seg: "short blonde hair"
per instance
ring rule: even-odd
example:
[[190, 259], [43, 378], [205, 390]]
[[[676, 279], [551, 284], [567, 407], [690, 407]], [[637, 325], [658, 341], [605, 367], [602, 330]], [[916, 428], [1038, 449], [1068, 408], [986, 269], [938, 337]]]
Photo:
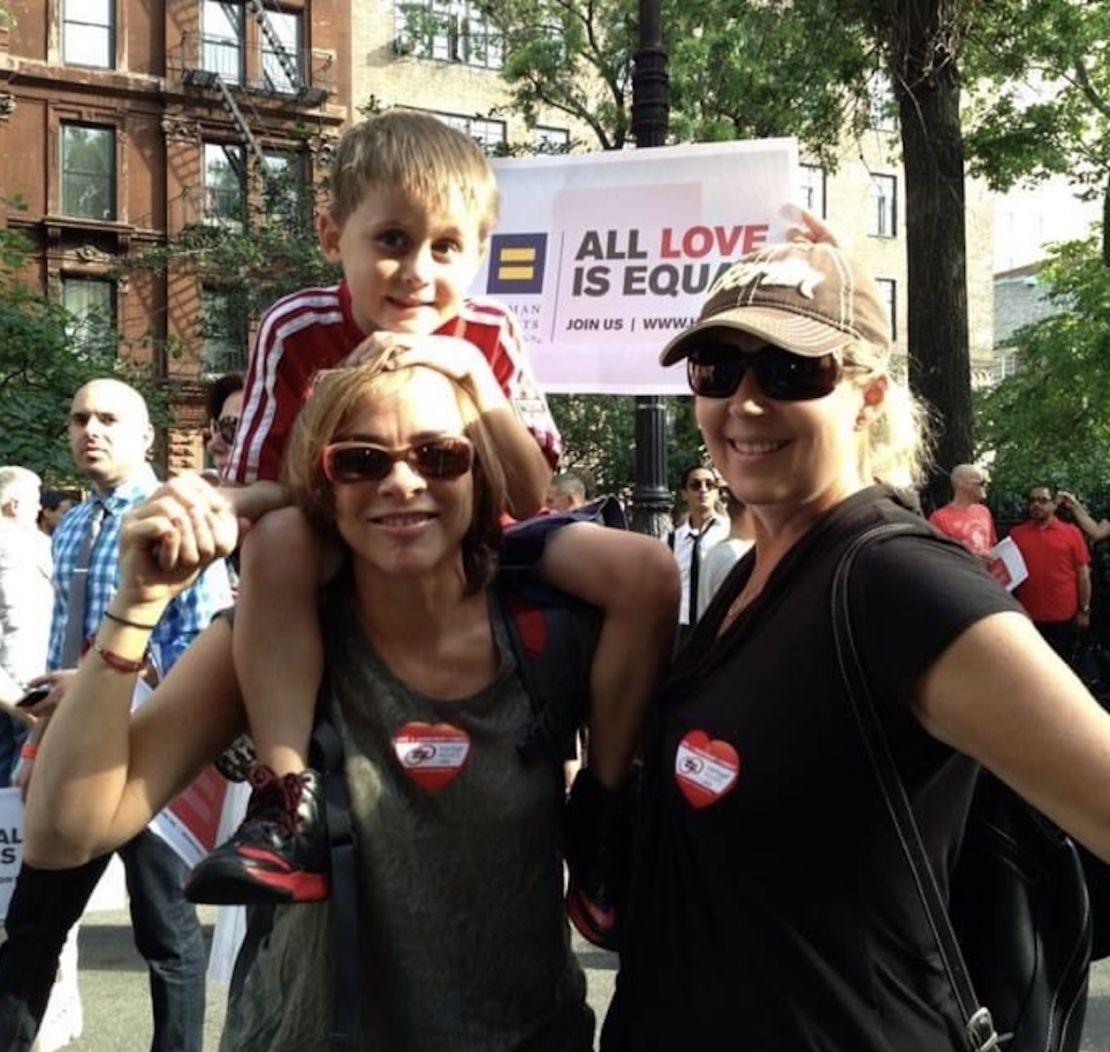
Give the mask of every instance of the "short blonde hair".
[[6, 504], [14, 497], [22, 497], [41, 489], [41, 479], [37, 474], [30, 470], [20, 466], [2, 466], [0, 470], [0, 506]]
[[889, 352], [858, 340], [847, 345], [841, 352], [844, 361], [866, 367], [850, 375], [861, 388], [881, 377], [885, 378], [885, 391], [860, 442], [860, 477], [897, 489], [914, 489], [920, 485], [931, 462], [929, 431], [930, 416], [926, 406], [914, 396], [906, 385], [889, 372]]
[[380, 397], [393, 400], [418, 369], [427, 369], [445, 377], [453, 389], [466, 434], [475, 447], [473, 512], [470, 526], [462, 541], [463, 566], [468, 592], [478, 591], [487, 584], [494, 570], [502, 536], [501, 517], [507, 494], [506, 475], [494, 442], [478, 408], [478, 396], [471, 383], [423, 364], [394, 370], [385, 368], [392, 356], [389, 352], [369, 363], [317, 373], [309, 397], [296, 419], [285, 455], [283, 479], [294, 501], [315, 528], [326, 536], [342, 543], [337, 527], [333, 486], [323, 472], [323, 451], [345, 428], [366, 403]]
[[480, 235], [484, 241], [496, 225], [499, 211], [499, 193], [490, 162], [474, 140], [429, 114], [403, 110], [392, 110], [352, 126], [343, 136], [337, 148], [330, 177], [332, 219], [341, 226], [358, 207], [371, 188], [394, 188], [423, 203], [443, 206], [450, 202], [452, 191], [458, 190], [469, 209], [478, 217]]

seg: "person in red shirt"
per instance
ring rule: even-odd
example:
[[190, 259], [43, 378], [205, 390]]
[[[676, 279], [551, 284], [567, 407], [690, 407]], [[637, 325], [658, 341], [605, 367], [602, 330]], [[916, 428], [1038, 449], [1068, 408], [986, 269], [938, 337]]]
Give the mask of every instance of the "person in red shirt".
[[946, 535], [962, 543], [972, 554], [982, 557], [997, 543], [997, 536], [991, 512], [982, 502], [985, 498], [988, 479], [984, 471], [972, 464], [960, 464], [953, 469], [950, 476], [953, 493], [950, 503], [936, 510], [929, 518], [930, 523]]
[[[344, 135], [332, 166], [331, 204], [317, 221], [325, 257], [342, 267], [344, 279], [337, 287], [302, 290], [276, 303], [262, 319], [247, 378], [241, 417], [226, 477], [230, 502], [240, 518], [257, 519], [243, 545], [240, 596], [233, 634], [234, 661], [258, 756], [251, 807], [240, 830], [196, 867], [187, 890], [196, 902], [316, 901], [328, 896], [324, 823], [296, 806], [315, 782], [306, 758], [323, 666], [323, 647], [315, 605], [318, 586], [338, 570], [337, 554], [289, 503], [279, 481], [287, 437], [318, 371], [391, 355], [394, 368], [426, 363], [470, 385], [509, 476], [507, 511], [519, 520], [539, 510], [561, 442], [543, 396], [531, 376], [512, 315], [493, 301], [464, 298], [482, 262], [497, 215], [498, 193], [490, 163], [472, 140], [427, 114], [393, 111], [356, 125]], [[572, 789], [573, 815], [598, 818], [604, 829], [568, 819], [571, 915], [601, 918], [587, 937], [611, 942], [616, 925], [614, 853], [606, 844], [619, 834], [620, 791], [632, 763], [651, 691], [671, 649], [677, 607], [678, 581], [666, 549], [651, 538], [576, 522], [548, 535], [537, 569], [548, 584], [603, 609], [604, 622], [591, 677], [590, 760]], [[401, 546], [422, 527], [419, 520], [382, 522]], [[286, 805], [276, 814], [271, 801], [281, 798]]]
[[1068, 660], [1074, 647], [1077, 629], [1089, 628], [1091, 595], [1090, 554], [1082, 534], [1077, 527], [1061, 521], [1055, 514], [1056, 497], [1051, 487], [1039, 484], [1029, 491], [1029, 519], [1011, 530], [1009, 535], [1020, 551], [1029, 575], [1017, 589], [1015, 594], [1044, 638], [1062, 658]]

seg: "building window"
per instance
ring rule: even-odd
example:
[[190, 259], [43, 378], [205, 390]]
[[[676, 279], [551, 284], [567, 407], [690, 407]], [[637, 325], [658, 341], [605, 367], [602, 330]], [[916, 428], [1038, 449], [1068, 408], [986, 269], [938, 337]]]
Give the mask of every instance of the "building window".
[[115, 129], [74, 124], [63, 124], [61, 130], [61, 209], [63, 215], [98, 220], [113, 220], [116, 215]]
[[1007, 351], [1001, 355], [999, 363], [999, 379], [1004, 380], [1016, 375], [1020, 370], [1019, 351]]
[[871, 77], [868, 83], [869, 109], [869, 124], [872, 129], [890, 132], [898, 131], [897, 117], [898, 108], [889, 76], [883, 71], [876, 71]]
[[114, 68], [115, 51], [113, 17], [115, 0], [64, 0], [62, 33], [63, 45], [63, 59], [66, 64], [109, 69]]
[[230, 144], [204, 143], [204, 188], [205, 216], [207, 220], [241, 227], [246, 215], [246, 176], [244, 150], [243, 146]]
[[876, 278], [876, 284], [880, 293], [881, 300], [885, 307], [890, 325], [892, 339], [897, 339], [897, 302], [896, 298], [897, 284], [894, 279]]
[[262, 73], [265, 88], [270, 91], [287, 94], [296, 94], [300, 89], [303, 79], [302, 52], [302, 15], [297, 12], [281, 12], [266, 9], [266, 17], [280, 47], [280, 51], [263, 34], [262, 61]]
[[474, 139], [487, 154], [497, 154], [506, 145], [506, 124], [502, 121], [477, 117], [470, 117], [440, 112], [432, 113], [445, 123]]
[[397, 38], [411, 38], [416, 53], [422, 57], [457, 62], [492, 69], [501, 69], [503, 62], [503, 44], [500, 35], [481, 12], [477, 3], [472, 0], [414, 0], [398, 5]]
[[241, 84], [243, 79], [244, 37], [244, 12], [242, 4], [236, 0], [203, 0], [202, 15], [202, 41], [201, 68], [210, 72], [218, 73], [224, 81], [230, 84]]
[[822, 166], [803, 164], [800, 167], [800, 187], [802, 208], [821, 218], [826, 217], [826, 173]]
[[533, 146], [536, 154], [565, 154], [569, 152], [570, 144], [569, 129], [537, 125], [533, 130]]
[[263, 186], [263, 197], [266, 214], [273, 221], [291, 224], [299, 228], [305, 227], [307, 222], [306, 175], [304, 155], [292, 150], [264, 149], [262, 158]]
[[203, 287], [201, 293], [201, 304], [202, 314], [199, 320], [201, 371], [209, 375], [219, 375], [224, 373], [245, 371], [247, 364], [247, 344], [245, 319], [236, 311], [236, 298], [225, 290]]
[[62, 276], [62, 304], [72, 317], [68, 335], [76, 350], [88, 350], [109, 340], [114, 341], [116, 321], [115, 286], [111, 280], [69, 277]]
[[895, 176], [872, 174], [869, 195], [868, 226], [867, 232], [871, 237], [892, 238], [896, 236], [897, 207], [897, 181]]

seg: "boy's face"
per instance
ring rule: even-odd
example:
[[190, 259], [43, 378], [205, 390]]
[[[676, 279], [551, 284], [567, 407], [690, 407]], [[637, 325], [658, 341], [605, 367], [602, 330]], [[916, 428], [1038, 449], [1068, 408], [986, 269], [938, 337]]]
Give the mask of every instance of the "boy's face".
[[426, 335], [434, 332], [456, 315], [482, 260], [486, 244], [480, 236], [479, 217], [456, 190], [449, 195], [447, 207], [424, 205], [399, 190], [373, 187], [340, 227], [330, 215], [322, 215], [319, 226], [320, 240], [327, 259], [341, 265], [350, 291], [354, 320], [365, 333], [381, 330]]

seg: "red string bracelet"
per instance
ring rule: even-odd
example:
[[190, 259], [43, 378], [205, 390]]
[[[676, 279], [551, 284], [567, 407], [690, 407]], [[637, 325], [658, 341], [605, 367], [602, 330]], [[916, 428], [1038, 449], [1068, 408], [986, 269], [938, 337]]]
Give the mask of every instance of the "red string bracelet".
[[139, 661], [127, 659], [102, 646], [95, 640], [90, 647], [103, 661], [107, 666], [115, 671], [125, 674], [138, 673], [144, 669], [146, 662], [146, 653]]
[[22, 745], [20, 752], [21, 759], [28, 760], [32, 760], [36, 758], [38, 753], [38, 745], [28, 741]]

